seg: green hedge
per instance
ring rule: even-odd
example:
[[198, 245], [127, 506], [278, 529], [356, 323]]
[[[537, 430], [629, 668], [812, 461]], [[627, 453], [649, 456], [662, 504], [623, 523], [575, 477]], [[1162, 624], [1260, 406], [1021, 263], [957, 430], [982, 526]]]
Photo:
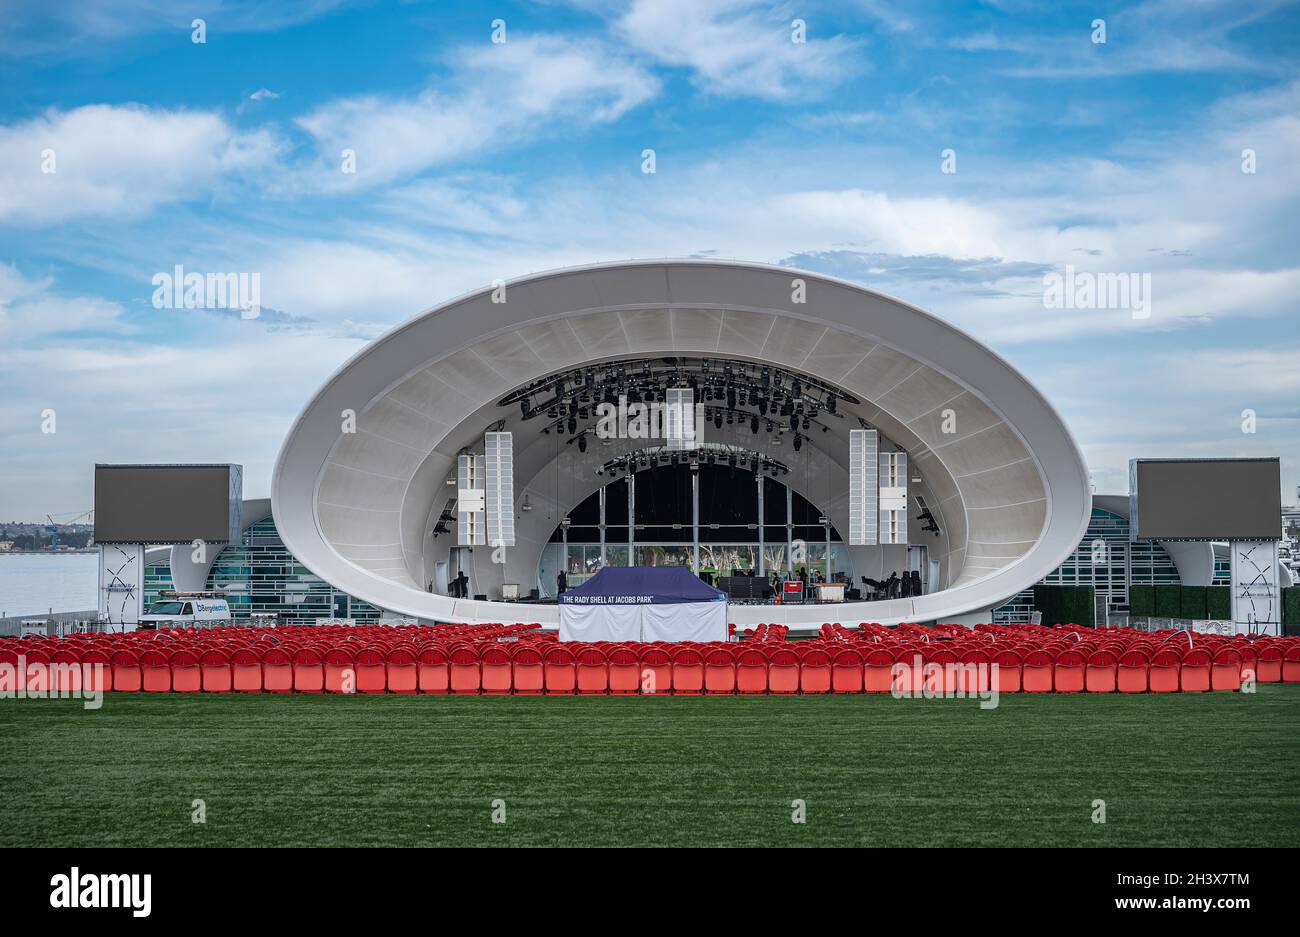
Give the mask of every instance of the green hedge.
[[1282, 620], [1284, 625], [1293, 626], [1300, 626], [1300, 586], [1293, 586], [1282, 589]]
[[1071, 623], [1093, 628], [1095, 621], [1095, 589], [1091, 586], [1060, 586], [1038, 585], [1033, 588], [1035, 609], [1042, 613], [1042, 624], [1047, 625]]
[[1195, 620], [1205, 620], [1207, 616], [1207, 586], [1182, 586], [1180, 600], [1181, 618]]
[[1155, 617], [1162, 618], [1181, 618], [1181, 599], [1182, 587], [1177, 585], [1155, 585]]
[[1231, 619], [1231, 599], [1229, 586], [1209, 586], [1207, 590], [1207, 618], [1216, 621], [1225, 621]]
[[1129, 602], [1131, 615], [1139, 617], [1155, 617], [1155, 598], [1154, 585], [1132, 585], [1129, 590]]

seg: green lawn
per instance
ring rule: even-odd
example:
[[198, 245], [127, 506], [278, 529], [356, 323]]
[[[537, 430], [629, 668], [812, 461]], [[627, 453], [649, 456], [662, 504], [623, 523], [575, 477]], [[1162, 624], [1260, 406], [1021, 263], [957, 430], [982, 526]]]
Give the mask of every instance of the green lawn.
[[[77, 701], [0, 700], [0, 846], [299, 845], [1300, 845], [1300, 686], [1263, 685], [1255, 695], [1225, 693], [1158, 696], [1006, 696], [996, 711], [981, 711], [975, 701], [902, 701], [886, 697], [542, 698], [109, 695], [100, 711], [85, 711]], [[506, 800], [506, 824], [491, 823], [491, 801]], [[791, 823], [791, 801], [807, 803], [807, 824]], [[207, 824], [190, 822], [195, 798], [206, 801]], [[1106, 801], [1106, 824], [1090, 821], [1095, 798]]]

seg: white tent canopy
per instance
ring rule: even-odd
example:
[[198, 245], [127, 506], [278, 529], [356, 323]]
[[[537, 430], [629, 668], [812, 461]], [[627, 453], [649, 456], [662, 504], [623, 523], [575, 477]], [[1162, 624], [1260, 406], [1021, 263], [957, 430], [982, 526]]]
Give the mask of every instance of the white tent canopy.
[[723, 594], [705, 584], [684, 567], [605, 567], [583, 585], [560, 596], [560, 640], [589, 642], [668, 641], [721, 641], [727, 639], [727, 606]]

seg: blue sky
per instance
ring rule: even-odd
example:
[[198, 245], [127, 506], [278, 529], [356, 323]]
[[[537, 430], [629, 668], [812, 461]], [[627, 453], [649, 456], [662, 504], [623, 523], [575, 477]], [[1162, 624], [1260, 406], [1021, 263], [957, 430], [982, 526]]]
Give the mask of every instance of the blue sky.
[[[558, 266], [634, 257], [711, 256], [791, 264], [850, 278], [938, 313], [998, 349], [1043, 390], [1074, 430], [1102, 492], [1125, 492], [1127, 459], [1140, 456], [1282, 455], [1285, 492], [1300, 484], [1300, 68], [1300, 11], [1295, 4], [1193, 0], [1106, 5], [1045, 2], [635, 2], [411, 3], [311, 0], [265, 3], [135, 0], [0, 3], [0, 334], [0, 521], [89, 509], [93, 462], [240, 461], [248, 497], [268, 494], [271, 467], [287, 426], [320, 383], [367, 340], [423, 309], [494, 280]], [[259, 273], [264, 314], [154, 308], [152, 277], [180, 263], [190, 270]], [[1042, 278], [1069, 265], [1084, 273], [1151, 274], [1151, 317], [1120, 309], [1045, 309]], [[356, 151], [356, 173], [340, 172], [342, 149]], [[205, 19], [206, 43], [192, 42], [192, 18]], [[656, 150], [656, 173], [640, 172], [645, 148]], [[790, 42], [794, 19], [806, 22], [806, 43]], [[1242, 411], [1257, 413], [1256, 433], [1242, 433]], [[506, 21], [505, 43], [491, 42], [495, 19]], [[956, 151], [956, 172], [941, 171], [945, 149]], [[1242, 150], [1254, 151], [1255, 173], [1242, 172]], [[1105, 19], [1106, 43], [1093, 42], [1096, 18]], [[57, 432], [41, 432], [50, 409]]]

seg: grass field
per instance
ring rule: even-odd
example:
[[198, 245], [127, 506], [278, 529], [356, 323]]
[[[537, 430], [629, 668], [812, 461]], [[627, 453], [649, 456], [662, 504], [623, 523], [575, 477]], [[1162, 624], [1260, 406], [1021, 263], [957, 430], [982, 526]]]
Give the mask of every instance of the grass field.
[[[77, 701], [0, 700], [0, 846], [299, 845], [1271, 845], [1300, 846], [1300, 685], [1261, 685], [1257, 694], [1004, 696], [997, 711], [981, 711], [975, 701], [905, 700], [871, 696], [659, 698], [108, 696], [100, 711], [85, 711]], [[807, 823], [791, 822], [794, 799], [806, 801]], [[492, 800], [506, 802], [506, 823], [491, 822]], [[206, 801], [206, 824], [192, 823], [193, 800]], [[1093, 800], [1106, 801], [1106, 823], [1092, 823]]]

